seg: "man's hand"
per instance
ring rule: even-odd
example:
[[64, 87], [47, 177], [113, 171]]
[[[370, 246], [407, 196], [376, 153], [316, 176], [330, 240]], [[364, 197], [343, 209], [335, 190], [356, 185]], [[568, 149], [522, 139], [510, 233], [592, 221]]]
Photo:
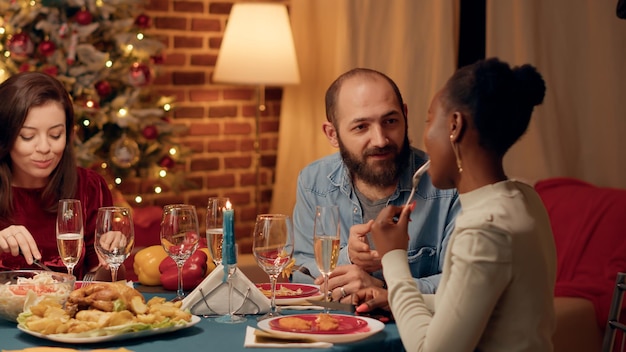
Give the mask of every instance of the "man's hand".
[[[328, 283], [329, 285], [328, 289], [331, 293], [332, 300], [344, 303], [350, 303], [351, 301], [350, 295], [362, 288], [374, 286], [383, 287], [383, 282], [364, 271], [359, 267], [355, 265], [343, 265], [341, 266], [337, 266], [330, 275]], [[315, 280], [316, 284], [323, 286], [324, 281], [322, 275]]]
[[388, 302], [388, 290], [378, 287], [369, 287], [360, 290], [352, 294], [351, 299], [352, 299], [351, 303], [355, 305], [357, 313], [362, 313], [369, 312], [376, 309], [382, 309], [390, 312], [390, 308]]
[[371, 250], [366, 236], [371, 230], [373, 219], [364, 224], [353, 225], [350, 229], [350, 233], [348, 241], [348, 255], [352, 263], [358, 266], [366, 272], [371, 273], [380, 270], [382, 267], [378, 251], [374, 250]]

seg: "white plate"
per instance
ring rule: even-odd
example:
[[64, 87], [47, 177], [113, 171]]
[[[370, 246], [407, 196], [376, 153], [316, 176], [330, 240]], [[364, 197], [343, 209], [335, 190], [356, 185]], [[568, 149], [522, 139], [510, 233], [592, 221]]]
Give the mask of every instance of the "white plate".
[[[323, 297], [323, 293], [319, 291], [319, 286], [310, 284], [290, 283], [277, 283], [277, 290], [279, 284], [293, 290], [297, 290], [299, 288], [303, 290], [304, 294], [296, 296], [281, 296], [283, 297], [277, 295], [276, 300], [276, 305], [291, 305], [308, 304], [307, 300], [321, 300]], [[268, 283], [260, 283], [255, 285], [258, 287], [269, 290], [270, 284]]]
[[343, 319], [352, 322], [358, 320], [367, 324], [362, 327], [353, 329], [348, 328], [345, 333], [337, 332], [293, 332], [275, 328], [276, 323], [271, 323], [275, 320], [287, 317], [300, 317], [309, 321], [318, 314], [296, 314], [294, 315], [281, 316], [260, 321], [257, 324], [258, 328], [272, 334], [288, 338], [296, 338], [311, 339], [317, 341], [336, 343], [345, 343], [352, 342], [364, 339], [377, 333], [384, 329], [384, 324], [377, 320], [371, 318], [359, 316], [336, 314], [330, 314], [334, 317], [341, 320]]
[[30, 335], [49, 340], [54, 341], [73, 344], [93, 343], [109, 341], [123, 340], [160, 334], [162, 334], [188, 328], [198, 323], [202, 319], [199, 317], [192, 314], [191, 321], [184, 324], [167, 327], [163, 328], [151, 329], [134, 332], [123, 333], [114, 335], [96, 336], [89, 337], [75, 336], [79, 334], [53, 334], [47, 335], [28, 330], [21, 325], [18, 325], [18, 329]]

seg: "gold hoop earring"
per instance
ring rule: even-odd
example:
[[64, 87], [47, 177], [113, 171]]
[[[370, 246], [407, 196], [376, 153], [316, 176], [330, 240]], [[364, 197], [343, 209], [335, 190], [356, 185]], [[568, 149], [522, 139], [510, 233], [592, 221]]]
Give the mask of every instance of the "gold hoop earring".
[[462, 173], [463, 169], [461, 160], [457, 146], [453, 141], [454, 136], [452, 135], [450, 135], [450, 137], [452, 148], [456, 158], [456, 162], [459, 173]]

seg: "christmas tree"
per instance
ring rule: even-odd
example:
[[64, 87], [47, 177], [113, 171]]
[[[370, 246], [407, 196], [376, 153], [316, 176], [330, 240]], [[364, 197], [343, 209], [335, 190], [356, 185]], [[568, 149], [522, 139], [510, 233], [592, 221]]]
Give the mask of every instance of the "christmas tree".
[[143, 33], [151, 24], [151, 19], [141, 11], [145, 2], [141, 0], [0, 0], [0, 53], [0, 82], [15, 73], [23, 71], [41, 71], [56, 77], [63, 83], [73, 99], [76, 116], [76, 150], [80, 165], [101, 170], [111, 182], [119, 185], [125, 178], [134, 177], [157, 180], [155, 190], [160, 191], [159, 183], [175, 189], [183, 186], [182, 173], [175, 173], [176, 163], [182, 163], [185, 153], [180, 145], [171, 140], [181, 129], [169, 123], [166, 115], [172, 108], [172, 98], [154, 95], [150, 87], [162, 58], [163, 44]]

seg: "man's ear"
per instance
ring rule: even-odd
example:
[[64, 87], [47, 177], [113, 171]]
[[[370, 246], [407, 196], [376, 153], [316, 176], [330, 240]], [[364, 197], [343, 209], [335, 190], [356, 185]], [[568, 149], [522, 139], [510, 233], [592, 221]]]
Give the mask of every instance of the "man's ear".
[[466, 120], [464, 115], [458, 111], [454, 111], [450, 117], [450, 122], [449, 129], [451, 142], [457, 143], [461, 141], [464, 135], [466, 127]]
[[337, 132], [333, 124], [329, 122], [324, 122], [322, 128], [325, 135], [329, 141], [332, 146], [339, 149], [339, 145], [337, 136]]

